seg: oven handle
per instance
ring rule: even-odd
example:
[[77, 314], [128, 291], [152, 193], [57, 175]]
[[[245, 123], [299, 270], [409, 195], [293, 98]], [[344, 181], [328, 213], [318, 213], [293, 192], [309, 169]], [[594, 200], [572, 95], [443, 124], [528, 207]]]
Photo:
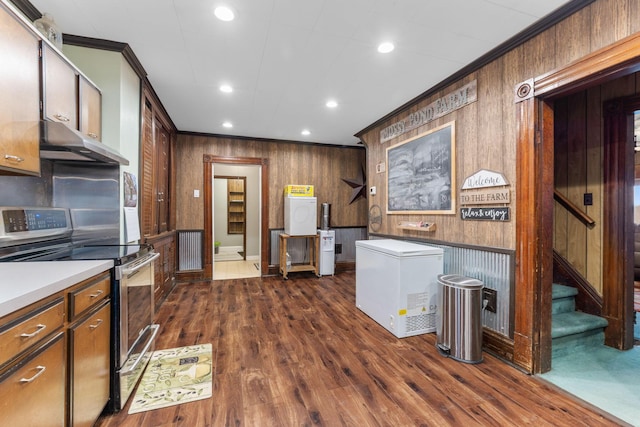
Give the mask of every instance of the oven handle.
[[135, 370], [144, 358], [149, 349], [154, 342], [157, 334], [159, 330], [159, 324], [153, 324], [148, 327], [153, 330], [152, 335], [134, 363], [129, 367], [125, 370], [120, 370], [119, 373], [122, 374], [126, 374], [130, 373]]
[[126, 276], [131, 274], [135, 272], [144, 267], [159, 257], [160, 257], [160, 253], [158, 252], [159, 253], [155, 253], [145, 260], [145, 261], [138, 264], [131, 268], [124, 268], [120, 271], [122, 276]]

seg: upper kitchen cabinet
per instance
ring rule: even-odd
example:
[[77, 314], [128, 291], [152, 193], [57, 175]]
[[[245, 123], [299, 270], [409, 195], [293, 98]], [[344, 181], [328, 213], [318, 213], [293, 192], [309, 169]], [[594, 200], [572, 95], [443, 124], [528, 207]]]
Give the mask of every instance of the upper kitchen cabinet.
[[42, 83], [43, 87], [43, 118], [63, 123], [73, 129], [78, 129], [78, 90], [77, 85], [78, 79], [76, 70], [63, 58], [53, 49], [46, 44], [42, 42], [42, 73], [43, 79]]
[[164, 233], [173, 229], [172, 205], [173, 195], [172, 150], [175, 138], [175, 133], [169, 125], [169, 120], [152, 96], [145, 89], [142, 102], [142, 130], [140, 176], [141, 218], [141, 231], [146, 238]]
[[102, 116], [101, 105], [101, 93], [99, 89], [83, 76], [79, 76], [79, 92], [80, 118], [79, 128], [80, 132], [96, 140], [101, 141]]
[[0, 100], [0, 168], [0, 174], [5, 175], [23, 174], [28, 175], [40, 175], [39, 141], [40, 98], [39, 75], [39, 38], [1, 2], [0, 5]]

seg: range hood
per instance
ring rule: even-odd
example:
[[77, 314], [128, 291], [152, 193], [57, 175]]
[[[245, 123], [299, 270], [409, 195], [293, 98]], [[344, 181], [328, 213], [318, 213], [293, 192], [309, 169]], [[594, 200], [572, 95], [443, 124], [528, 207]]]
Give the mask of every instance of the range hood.
[[86, 136], [62, 123], [45, 120], [40, 121], [41, 128], [40, 157], [44, 159], [70, 161], [79, 161], [118, 165], [129, 165], [129, 161], [116, 151], [102, 143]]

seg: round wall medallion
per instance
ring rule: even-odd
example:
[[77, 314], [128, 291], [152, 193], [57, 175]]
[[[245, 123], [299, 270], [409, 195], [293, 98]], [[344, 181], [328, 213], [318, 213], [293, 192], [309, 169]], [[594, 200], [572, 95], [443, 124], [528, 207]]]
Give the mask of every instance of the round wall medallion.
[[372, 231], [377, 231], [380, 229], [382, 221], [382, 214], [380, 206], [376, 205], [372, 205], [369, 210], [369, 226]]

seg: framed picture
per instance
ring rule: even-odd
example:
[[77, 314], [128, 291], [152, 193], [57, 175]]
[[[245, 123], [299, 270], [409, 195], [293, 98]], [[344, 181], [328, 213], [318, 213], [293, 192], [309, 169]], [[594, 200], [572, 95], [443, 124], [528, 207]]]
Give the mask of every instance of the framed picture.
[[455, 214], [455, 122], [450, 122], [441, 126], [402, 142], [387, 149], [387, 214]]

